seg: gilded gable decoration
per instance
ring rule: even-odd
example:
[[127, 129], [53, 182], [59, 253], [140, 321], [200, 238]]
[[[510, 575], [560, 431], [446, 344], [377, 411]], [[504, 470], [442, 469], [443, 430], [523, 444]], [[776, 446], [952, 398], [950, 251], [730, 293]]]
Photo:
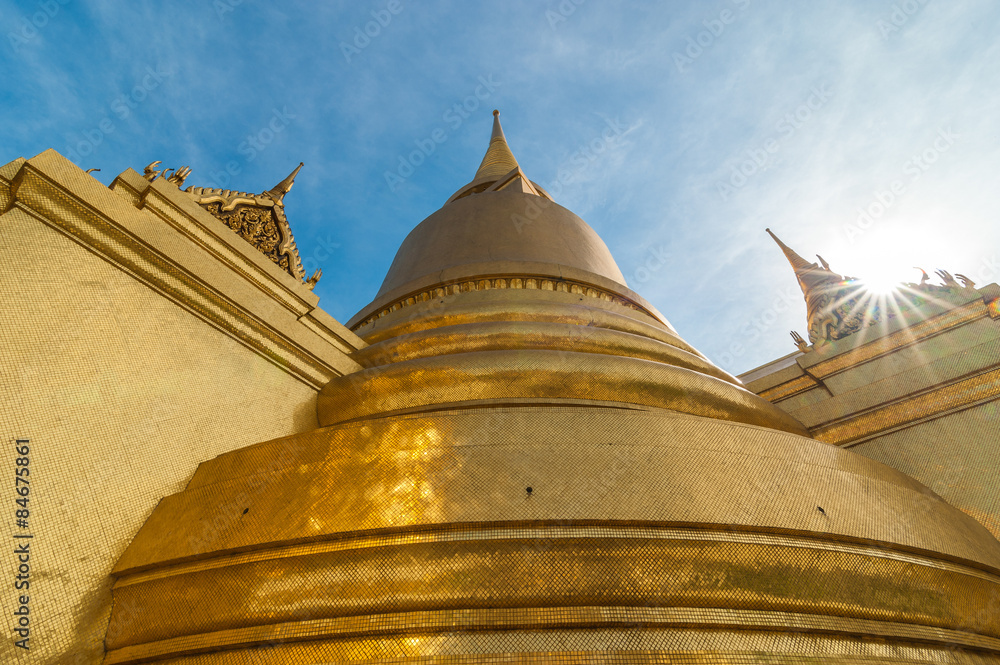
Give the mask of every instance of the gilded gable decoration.
[[[190, 187], [184, 190], [203, 208], [228, 226], [231, 230], [256, 248], [287, 273], [306, 284], [312, 290], [321, 275], [320, 270], [307, 279], [295, 241], [284, 211], [283, 197], [291, 189], [295, 177], [304, 164], [300, 163], [292, 173], [274, 187], [258, 194], [212, 188]], [[182, 181], [191, 172], [183, 167], [168, 178], [172, 183], [177, 176]], [[155, 171], [158, 161], [146, 167], [146, 174], [165, 174]]]

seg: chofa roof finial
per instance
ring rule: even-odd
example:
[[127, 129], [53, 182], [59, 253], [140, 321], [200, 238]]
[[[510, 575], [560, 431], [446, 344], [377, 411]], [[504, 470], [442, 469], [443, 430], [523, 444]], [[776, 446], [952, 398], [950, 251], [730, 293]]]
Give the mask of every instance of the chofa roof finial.
[[303, 167], [304, 163], [300, 162], [298, 166], [284, 179], [274, 187], [264, 193], [276, 202], [281, 203], [285, 194], [287, 194], [293, 186], [295, 178], [300, 169]]

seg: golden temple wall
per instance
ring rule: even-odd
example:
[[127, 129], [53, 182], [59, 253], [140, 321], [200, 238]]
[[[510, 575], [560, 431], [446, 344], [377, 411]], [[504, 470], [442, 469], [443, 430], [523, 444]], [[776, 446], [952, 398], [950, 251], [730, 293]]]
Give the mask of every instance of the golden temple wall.
[[978, 520], [1000, 539], [1000, 403], [993, 401], [866, 441], [850, 448], [854, 451], [895, 468], [919, 480], [952, 504]]
[[[3, 386], [0, 503], [4, 555], [0, 556], [1, 662], [99, 663], [111, 606], [111, 568], [162, 497], [181, 491], [201, 461], [261, 441], [317, 428], [316, 393], [328, 379], [357, 367], [344, 353], [362, 343], [318, 308], [312, 292], [255, 255], [256, 250], [225, 228], [214, 238], [213, 217], [188, 205], [176, 187], [160, 181], [151, 185], [132, 171], [120, 177], [135, 186], [114, 193], [52, 151], [28, 161], [18, 159], [0, 170], [0, 246], [5, 257], [0, 272], [4, 318], [0, 338], [0, 382]], [[15, 469], [20, 469], [14, 439], [29, 439], [27, 499], [26, 507], [16, 506]], [[30, 650], [18, 648], [13, 638], [22, 596], [27, 596]], [[20, 564], [12, 549], [29, 542], [28, 589], [13, 589]], [[170, 223], [155, 211], [154, 199], [176, 219]], [[123, 197], [146, 187], [145, 197]], [[16, 522], [26, 514], [26, 527]]]
[[740, 376], [749, 389], [766, 398], [801, 421], [815, 438], [848, 448], [910, 475], [977, 520], [1000, 538], [1000, 317], [994, 303], [1000, 292], [995, 284], [955, 296], [949, 305], [940, 300], [928, 316], [882, 331], [872, 328], [808, 352], [793, 354]]

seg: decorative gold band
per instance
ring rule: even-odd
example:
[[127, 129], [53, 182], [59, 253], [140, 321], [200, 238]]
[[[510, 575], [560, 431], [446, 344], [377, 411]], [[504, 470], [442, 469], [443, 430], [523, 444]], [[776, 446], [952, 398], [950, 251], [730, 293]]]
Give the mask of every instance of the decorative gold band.
[[[175, 566], [171, 571], [138, 573], [115, 586], [115, 609], [107, 634], [111, 663], [214, 649], [248, 647], [272, 640], [375, 639], [397, 634], [412, 640], [440, 632], [582, 629], [633, 630], [638, 628], [816, 631], [883, 638], [951, 643], [1000, 652], [1000, 619], [988, 612], [1000, 586], [996, 575], [956, 563], [876, 547], [770, 533], [728, 533], [720, 530], [600, 525], [578, 527], [483, 525], [429, 532], [298, 546], [271, 553], [258, 552]], [[621, 567], [622, 555], [643, 563], [639, 566]], [[134, 618], [160, 616], [156, 623]]]
[[115, 590], [135, 584], [237, 565], [333, 552], [423, 544], [467, 541], [602, 538], [617, 538], [663, 540], [693, 540], [714, 543], [754, 544], [785, 548], [792, 547], [846, 553], [926, 566], [980, 579], [984, 583], [1000, 585], [1000, 571], [996, 574], [948, 560], [932, 558], [884, 544], [857, 543], [820, 539], [805, 533], [782, 533], [745, 527], [722, 529], [699, 525], [630, 524], [618, 522], [556, 524], [464, 523], [434, 525], [374, 534], [356, 535], [313, 542], [258, 549], [178, 564], [122, 575], [114, 585]]
[[[812, 639], [796, 639], [798, 649], [793, 651], [786, 662], [798, 662], [794, 658], [828, 656], [837, 649], [810, 649], [810, 641], [819, 644], [841, 637], [884, 639], [882, 654], [868, 654], [886, 662], [910, 662], [916, 651], [933, 652], [940, 649], [953, 658], [955, 646], [1000, 653], [1000, 640], [967, 632], [895, 622], [793, 613], [711, 608], [676, 608], [613, 606], [591, 606], [424, 611], [345, 617], [247, 627], [170, 639], [108, 651], [105, 665], [123, 665], [155, 658], [175, 657], [224, 650], [255, 648], [253, 663], [272, 662], [255, 649], [270, 647], [282, 663], [316, 662], [307, 653], [322, 649], [333, 662], [347, 662], [388, 655], [379, 651], [394, 650], [398, 656], [441, 654], [433, 662], [478, 662], [486, 654], [479, 650], [478, 658], [458, 655], [446, 646], [472, 645], [478, 641], [490, 641], [495, 652], [522, 652], [523, 647], [555, 657], [545, 644], [558, 634], [578, 644], [591, 642], [591, 653], [600, 652], [595, 637], [604, 632], [603, 642], [626, 644], [640, 641], [637, 634], [644, 633], [647, 650], [667, 655], [689, 640], [698, 640], [701, 647], [738, 654], [741, 646], [751, 652], [753, 643], [787, 642], [796, 635], [811, 634]], [[247, 658], [249, 654], [230, 651], [231, 655]], [[690, 634], [686, 641], [680, 634], [682, 630]], [[648, 662], [640, 659], [620, 662]]]
[[809, 375], [805, 375], [774, 387], [761, 391], [758, 395], [773, 403], [777, 401], [793, 395], [818, 385], [816, 381]]
[[573, 293], [612, 302], [647, 314], [653, 318], [657, 318], [640, 305], [619, 295], [584, 283], [562, 279], [553, 279], [545, 276], [513, 275], [483, 277], [478, 279], [459, 281], [445, 284], [400, 299], [351, 327], [354, 332], [375, 320], [402, 308], [439, 297], [472, 291], [481, 291], [493, 289], [532, 289]]
[[356, 352], [353, 358], [367, 367], [390, 364], [425, 357], [494, 350], [525, 350], [534, 349], [589, 353], [612, 356], [621, 356], [653, 361], [694, 370], [742, 387], [738, 380], [679, 343], [672, 344], [643, 335], [598, 326], [550, 321], [482, 321], [429, 328], [384, 339]]
[[626, 357], [574, 352], [527, 349], [514, 351], [484, 351], [416, 359], [374, 368], [332, 380], [320, 393], [317, 407], [321, 425], [326, 426], [356, 419], [414, 410], [429, 411], [444, 405], [489, 400], [510, 401], [544, 399], [556, 401], [578, 399], [663, 408], [694, 415], [745, 423], [808, 436], [801, 424], [785, 412], [740, 387], [702, 373], [662, 363]]
[[947, 385], [864, 413], [854, 417], [813, 429], [811, 434], [819, 440], [838, 445], [845, 445], [866, 437], [920, 422], [958, 409], [971, 407], [986, 401], [994, 400], [1000, 393], [1000, 369], [995, 369]]

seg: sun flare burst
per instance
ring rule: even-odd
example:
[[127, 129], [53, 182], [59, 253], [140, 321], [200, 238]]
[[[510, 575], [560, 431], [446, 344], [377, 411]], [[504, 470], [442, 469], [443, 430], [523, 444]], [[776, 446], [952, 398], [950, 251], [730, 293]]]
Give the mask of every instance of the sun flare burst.
[[887, 295], [899, 290], [902, 283], [899, 272], [886, 270], [882, 271], [877, 270], [859, 279], [859, 281], [865, 288], [870, 293], [874, 295]]

